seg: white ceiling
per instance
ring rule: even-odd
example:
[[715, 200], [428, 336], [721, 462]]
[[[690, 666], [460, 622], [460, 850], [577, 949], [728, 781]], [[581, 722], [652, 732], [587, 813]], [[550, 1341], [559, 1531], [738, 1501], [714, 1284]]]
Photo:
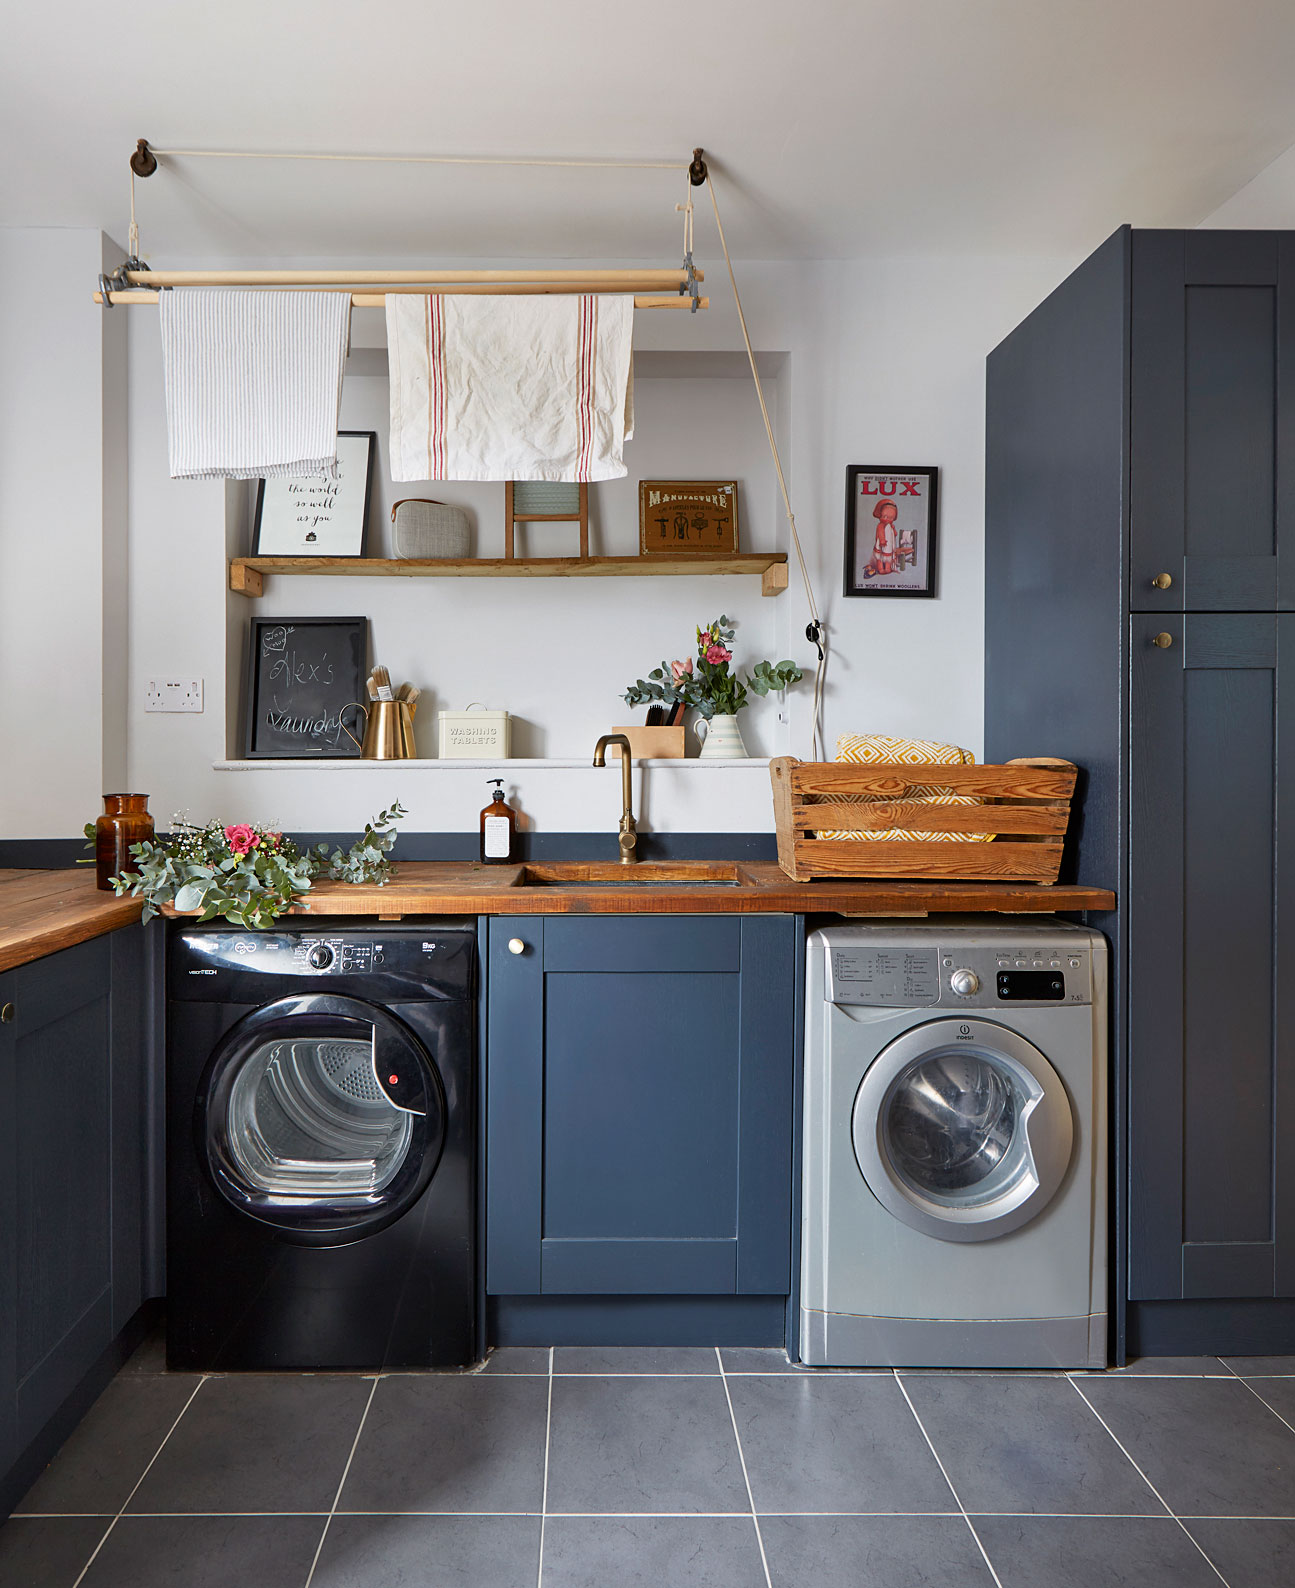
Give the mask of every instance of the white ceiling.
[[[133, 11], [76, 0], [8, 7], [0, 72], [0, 224], [95, 225], [126, 242], [129, 154], [140, 135], [162, 148], [507, 155], [685, 160], [694, 142], [710, 149], [734, 254], [750, 258], [849, 257], [881, 253], [1080, 253], [1124, 220], [1145, 225], [1196, 225], [1295, 141], [1295, 6], [1288, 0], [701, 0], [688, 5], [610, 5], [604, 0], [368, 0], [175, 0]], [[675, 262], [682, 173], [174, 160], [137, 188], [144, 251], [155, 265], [192, 258], [626, 258]], [[712, 256], [709, 217], [697, 231]]]

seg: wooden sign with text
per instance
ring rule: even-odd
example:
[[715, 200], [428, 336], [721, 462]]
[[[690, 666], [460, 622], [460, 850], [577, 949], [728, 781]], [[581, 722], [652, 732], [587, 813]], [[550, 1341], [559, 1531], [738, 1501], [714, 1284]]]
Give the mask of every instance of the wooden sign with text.
[[737, 482], [730, 481], [644, 481], [639, 485], [640, 553], [645, 556], [721, 555], [738, 551]]

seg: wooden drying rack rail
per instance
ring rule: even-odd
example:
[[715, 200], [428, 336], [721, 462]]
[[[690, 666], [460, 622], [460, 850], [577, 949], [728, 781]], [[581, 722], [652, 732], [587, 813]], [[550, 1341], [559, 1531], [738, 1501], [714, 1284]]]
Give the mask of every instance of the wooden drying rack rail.
[[[351, 288], [354, 307], [382, 307], [389, 293], [425, 295], [513, 295], [634, 294], [636, 308], [709, 308], [709, 297], [691, 297], [689, 272], [681, 268], [668, 269], [576, 270], [401, 270], [381, 271], [311, 270], [189, 271], [127, 270], [124, 275], [131, 288], [106, 294], [111, 305], [156, 304], [162, 289], [170, 287], [244, 287], [312, 291]], [[103, 304], [104, 294], [96, 290], [93, 301]], [[693, 280], [704, 281], [704, 271], [696, 270]]]
[[263, 595], [265, 575], [420, 577], [492, 577], [515, 578], [556, 577], [677, 576], [759, 574], [764, 597], [775, 596], [788, 588], [788, 554], [778, 553], [739, 553], [709, 556], [695, 554], [670, 558], [655, 556], [509, 559], [505, 558], [427, 559], [391, 559], [298, 556], [233, 558], [229, 565], [229, 588], [249, 598]]

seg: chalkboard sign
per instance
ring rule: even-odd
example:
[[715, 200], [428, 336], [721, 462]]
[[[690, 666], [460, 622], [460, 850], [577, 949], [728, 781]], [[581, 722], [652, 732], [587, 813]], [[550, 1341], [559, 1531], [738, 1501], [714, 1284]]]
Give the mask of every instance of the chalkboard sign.
[[368, 646], [368, 618], [361, 617], [257, 618], [250, 620], [245, 714], [245, 751], [247, 758], [357, 758], [361, 751], [346, 729], [362, 738], [362, 715], [344, 710], [349, 704], [364, 701]]

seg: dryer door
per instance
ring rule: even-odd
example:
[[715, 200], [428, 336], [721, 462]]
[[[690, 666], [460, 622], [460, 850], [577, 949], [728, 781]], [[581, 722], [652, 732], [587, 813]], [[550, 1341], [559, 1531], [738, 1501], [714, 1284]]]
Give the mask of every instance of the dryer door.
[[445, 1094], [432, 1057], [407, 1026], [390, 1012], [358, 1000], [330, 994], [283, 998], [251, 1012], [226, 1034], [207, 1066], [196, 1100], [195, 1131], [198, 1153], [220, 1195], [237, 1211], [277, 1230], [282, 1238], [305, 1244], [341, 1244], [378, 1231], [407, 1210], [427, 1186], [439, 1160], [445, 1137]]
[[1042, 1053], [1019, 1034], [989, 1021], [940, 1019], [907, 1031], [879, 1053], [865, 1074], [856, 1095], [851, 1126], [856, 1159], [867, 1185], [884, 1207], [901, 1221], [938, 1239], [963, 1242], [987, 1240], [1017, 1229], [1043, 1211], [1059, 1188], [1071, 1161], [1075, 1127], [1071, 1105], [1061, 1080]]

